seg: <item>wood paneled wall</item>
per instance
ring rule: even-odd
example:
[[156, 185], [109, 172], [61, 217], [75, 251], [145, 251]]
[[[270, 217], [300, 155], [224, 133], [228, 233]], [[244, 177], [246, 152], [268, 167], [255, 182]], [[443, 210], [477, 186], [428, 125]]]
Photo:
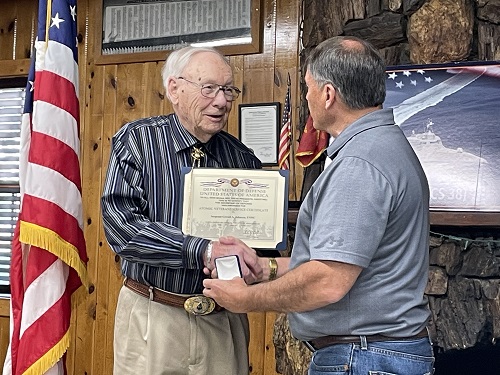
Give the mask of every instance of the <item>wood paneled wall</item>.
[[[163, 61], [95, 65], [95, 39], [100, 36], [100, 25], [96, 24], [95, 10], [100, 8], [102, 0], [78, 0], [78, 19], [80, 38], [79, 50], [81, 123], [81, 159], [85, 232], [89, 257], [88, 270], [92, 283], [85, 300], [78, 308], [72, 318], [72, 341], [68, 354], [67, 365], [69, 374], [111, 374], [113, 358], [112, 349], [114, 316], [117, 297], [121, 284], [119, 261], [108, 247], [103, 233], [100, 215], [100, 197], [108, 159], [111, 137], [124, 123], [138, 118], [171, 112], [171, 108], [165, 97], [160, 74]], [[262, 0], [261, 13], [262, 53], [230, 56], [230, 62], [234, 71], [236, 85], [243, 88], [243, 95], [234, 103], [227, 130], [234, 135], [238, 135], [238, 103], [283, 102], [287, 91], [286, 78], [289, 72], [292, 80], [292, 125], [297, 128], [298, 111], [299, 49], [300, 0]], [[36, 17], [36, 2], [31, 0], [0, 0], [0, 77], [26, 75], [29, 65], [29, 54]], [[251, 327], [250, 357], [252, 374], [265, 375], [275, 375], [274, 347], [272, 340], [275, 313], [251, 313], [250, 317]], [[0, 302], [0, 360], [2, 364], [8, 342], [8, 301], [4, 300]], [[302, 178], [302, 168], [294, 163], [291, 170], [290, 199], [299, 199]]]

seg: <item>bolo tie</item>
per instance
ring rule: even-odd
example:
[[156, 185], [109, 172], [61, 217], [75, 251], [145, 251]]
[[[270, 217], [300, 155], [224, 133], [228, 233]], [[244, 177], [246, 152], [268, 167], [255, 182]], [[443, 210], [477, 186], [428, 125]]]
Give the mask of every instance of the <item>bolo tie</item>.
[[198, 167], [200, 167], [201, 160], [204, 156], [205, 158], [205, 153], [202, 149], [202, 146], [200, 145], [198, 146], [194, 145], [191, 154], [192, 160], [192, 164], [193, 168]]

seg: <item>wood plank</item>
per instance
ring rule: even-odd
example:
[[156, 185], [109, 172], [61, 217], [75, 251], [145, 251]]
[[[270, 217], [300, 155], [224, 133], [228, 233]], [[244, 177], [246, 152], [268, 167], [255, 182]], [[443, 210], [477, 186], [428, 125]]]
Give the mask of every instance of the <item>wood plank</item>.
[[[237, 137], [239, 137], [239, 106], [242, 102], [243, 95], [240, 95], [240, 97], [232, 103], [232, 108], [230, 113], [228, 117], [228, 122], [224, 130]], [[233, 84], [238, 88], [242, 89], [244, 84], [243, 81], [244, 78], [243, 69], [244, 60], [242, 56], [231, 56], [230, 59], [230, 64], [232, 68], [233, 74]]]
[[14, 43], [15, 39], [14, 37], [16, 26], [17, 10], [13, 3], [12, 6], [7, 6], [8, 1], [2, 0], [0, 3], [0, 7], [2, 10], [0, 13], [0, 28], [2, 31], [0, 34], [0, 60], [10, 60], [15, 58], [13, 56], [14, 52]]
[[250, 328], [249, 358], [250, 362], [250, 374], [261, 375], [259, 374], [264, 374], [264, 355], [265, 341], [266, 319], [266, 313], [262, 312], [257, 313], [249, 313], [248, 316]]
[[299, 94], [300, 86], [300, 78], [299, 61], [298, 57], [299, 53], [299, 28], [297, 22], [299, 15], [299, 6], [297, 2], [291, 2], [283, 0], [277, 0], [277, 7], [280, 11], [276, 15], [275, 59], [275, 73], [274, 100], [284, 103], [287, 90], [287, 83], [288, 75], [290, 75], [291, 85], [291, 116], [292, 136], [290, 158], [290, 180], [289, 199], [296, 200], [300, 198], [300, 188], [296, 185], [300, 185], [303, 178], [303, 168], [295, 161], [294, 157], [298, 138], [300, 134], [298, 130], [299, 126], [299, 118], [300, 98]]
[[11, 77], [28, 76], [30, 65], [30, 59], [21, 59], [17, 60], [0, 60], [0, 78]]
[[5, 317], [9, 318], [10, 316], [10, 298], [0, 298], [0, 317]]
[[[117, 279], [116, 272], [115, 255], [107, 244], [102, 227], [102, 219], [99, 215], [98, 255], [98, 277], [99, 283], [96, 287], [97, 294], [96, 320], [95, 325], [97, 333], [94, 338], [94, 353], [95, 359], [92, 367], [93, 373], [100, 374], [112, 373], [113, 353], [114, 318], [119, 287], [120, 283]], [[120, 126], [117, 120], [117, 102], [118, 74], [116, 66], [106, 66], [103, 72], [103, 80], [104, 94], [99, 105], [102, 109], [103, 122], [102, 129], [102, 166], [100, 177], [99, 191], [102, 191], [102, 185], [106, 174], [112, 137]]]
[[275, 347], [273, 341], [274, 325], [276, 320], [277, 314], [274, 312], [267, 312], [266, 315], [265, 343], [264, 350], [265, 348], [265, 354], [264, 369], [263, 374], [270, 375], [279, 375], [276, 371]]
[[[92, 97], [99, 97], [99, 85], [94, 78], [93, 66], [85, 64], [86, 53], [84, 40], [78, 44], [79, 60], [79, 72], [80, 82], [85, 83], [79, 85], [80, 114], [80, 134], [82, 189], [82, 200], [84, 215], [84, 231], [86, 242], [87, 254], [89, 258], [87, 269], [90, 284], [86, 292], [86, 298], [76, 311], [76, 327], [72, 336], [72, 344], [70, 348], [74, 354], [74, 361], [68, 355], [67, 367], [72, 369], [74, 373], [92, 373], [92, 348], [96, 303], [95, 282], [97, 278], [96, 250], [99, 227], [99, 179], [95, 177], [95, 171], [99, 171], [101, 163], [99, 141], [101, 137], [102, 127], [100, 123], [96, 124], [92, 120], [90, 103]], [[86, 15], [88, 11], [88, 0], [80, 0], [78, 4], [78, 12], [77, 27], [80, 34], [85, 35], [86, 22]]]
[[19, 59], [30, 58], [32, 47], [36, 34], [38, 7], [38, 2], [30, 0], [16, 0], [17, 16], [15, 51], [14, 50], [15, 59]]
[[4, 363], [6, 356], [6, 354], [10, 339], [10, 319], [7, 317], [2, 317], [4, 316], [0, 317], [0, 360], [2, 364]]
[[161, 69], [165, 63], [162, 62], [152, 62], [145, 64], [145, 72], [143, 76], [144, 80], [143, 83], [145, 92], [144, 97], [145, 101], [144, 106], [144, 110], [145, 116], [155, 116], [163, 114], [163, 102], [168, 100], [165, 96], [165, 91], [161, 74]]

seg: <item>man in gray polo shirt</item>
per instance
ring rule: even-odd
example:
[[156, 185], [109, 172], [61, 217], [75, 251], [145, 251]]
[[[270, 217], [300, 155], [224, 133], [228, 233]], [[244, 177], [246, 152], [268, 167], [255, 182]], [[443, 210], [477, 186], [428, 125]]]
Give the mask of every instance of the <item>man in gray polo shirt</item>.
[[[291, 258], [277, 258], [278, 270], [270, 271], [276, 266], [265, 258], [261, 260], [265, 276], [277, 274], [276, 280], [248, 286], [242, 279], [227, 280], [204, 280], [205, 293], [230, 310], [237, 312], [274, 310], [288, 313], [292, 333], [314, 351], [309, 374], [318, 374], [326, 371], [357, 375], [373, 373], [419, 375], [432, 373], [434, 358], [426, 327], [430, 315], [424, 293], [428, 274], [429, 188], [423, 169], [402, 131], [394, 122], [392, 109], [381, 109], [385, 96], [385, 64], [377, 51], [369, 43], [353, 37], [336, 37], [325, 41], [310, 53], [306, 62], [307, 71], [305, 76], [308, 92], [306, 97], [315, 128], [326, 131], [335, 139], [326, 151], [332, 161], [311, 187], [300, 208]], [[228, 239], [234, 243], [241, 246], [241, 240]]]

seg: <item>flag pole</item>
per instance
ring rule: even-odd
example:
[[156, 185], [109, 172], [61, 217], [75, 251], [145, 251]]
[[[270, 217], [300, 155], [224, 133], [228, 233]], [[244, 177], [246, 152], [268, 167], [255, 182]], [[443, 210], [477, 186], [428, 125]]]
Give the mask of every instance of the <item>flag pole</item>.
[[[291, 79], [289, 71], [287, 74], [287, 90], [290, 94], [290, 119], [289, 136], [290, 152], [289, 156], [290, 170], [291, 172], [289, 177], [295, 179], [296, 175], [295, 174], [295, 158], [293, 157], [294, 153], [293, 132], [293, 120], [292, 122], [293, 114], [292, 116], [293, 110], [291, 94]], [[292, 187], [292, 191], [294, 199], [297, 199], [296, 194], [296, 184], [291, 182], [290, 184]]]

